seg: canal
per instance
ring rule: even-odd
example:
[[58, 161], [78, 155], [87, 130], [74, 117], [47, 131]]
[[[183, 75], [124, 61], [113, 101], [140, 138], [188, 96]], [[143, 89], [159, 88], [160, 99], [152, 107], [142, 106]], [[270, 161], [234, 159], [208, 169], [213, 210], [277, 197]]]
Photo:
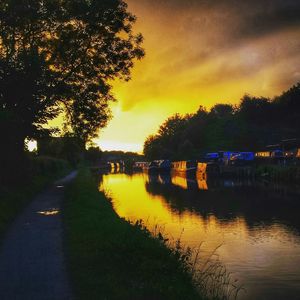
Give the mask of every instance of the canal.
[[204, 177], [189, 179], [183, 177], [162, 175], [150, 176], [144, 173], [138, 173], [130, 175], [119, 173], [102, 175], [100, 187], [108, 192], [112, 198], [114, 208], [118, 215], [132, 221], [143, 220], [149, 230], [157, 230], [157, 225], [166, 237], [174, 241], [179, 238], [184, 245], [197, 249], [201, 243], [200, 254], [203, 260], [215, 252], [214, 257], [223, 263], [233, 279], [237, 279], [244, 288], [239, 294], [239, 299], [300, 299], [300, 201], [299, 192], [294, 188], [260, 182], [225, 180], [208, 180]]

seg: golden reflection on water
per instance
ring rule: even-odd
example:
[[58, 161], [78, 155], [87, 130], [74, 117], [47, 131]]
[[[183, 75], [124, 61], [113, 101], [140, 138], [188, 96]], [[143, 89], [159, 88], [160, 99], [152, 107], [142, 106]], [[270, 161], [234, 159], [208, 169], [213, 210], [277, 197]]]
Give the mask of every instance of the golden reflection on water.
[[[214, 249], [221, 245], [217, 252], [221, 260], [237, 278], [249, 288], [245, 299], [251, 299], [249, 295], [253, 298], [256, 293], [261, 293], [265, 285], [276, 284], [280, 286], [282, 278], [295, 278], [300, 281], [300, 272], [297, 267], [300, 263], [300, 245], [299, 236], [294, 234], [287, 226], [275, 221], [267, 226], [263, 223], [250, 226], [243, 215], [236, 212], [231, 215], [229, 210], [229, 216], [221, 218], [212, 213], [203, 213], [193, 207], [186, 208], [188, 188], [193, 188], [189, 179], [174, 175], [171, 179], [163, 176], [159, 177], [153, 177], [143, 173], [139, 173], [132, 176], [121, 174], [104, 175], [100, 188], [108, 191], [112, 197], [113, 206], [118, 215], [127, 219], [134, 221], [142, 219], [151, 231], [157, 224], [168, 237], [175, 240], [180, 237], [184, 244], [191, 247], [198, 247], [202, 241], [201, 251], [203, 258], [211, 254]], [[198, 175], [194, 181], [200, 194], [192, 202], [202, 201], [205, 194], [210, 193], [205, 178]], [[160, 186], [167, 189], [177, 189], [174, 194], [164, 194], [159, 190]], [[295, 285], [292, 279], [288, 284]], [[230, 203], [237, 200], [230, 199]], [[172, 202], [177, 201], [177, 206]], [[181, 202], [184, 207], [179, 207]], [[300, 288], [298, 283], [299, 293]]]
[[171, 180], [172, 182], [172, 184], [176, 185], [184, 189], [188, 189], [188, 184], [187, 179], [188, 178], [177, 175], [174, 175]]
[[[107, 175], [103, 177], [103, 187], [110, 192], [112, 196], [114, 209], [120, 216], [133, 221], [141, 219], [145, 221], [149, 229], [153, 228], [158, 225], [164, 228], [164, 232], [169, 236], [176, 239], [182, 235], [182, 241], [194, 247], [204, 241], [209, 244], [208, 248], [212, 249], [217, 246], [224, 243], [225, 236], [228, 232], [233, 233], [233, 238], [244, 238], [249, 236], [248, 229], [242, 217], [237, 217], [227, 222], [223, 222], [219, 220], [213, 215], [204, 218], [198, 213], [186, 210], [179, 212], [175, 210], [166, 202], [164, 197], [160, 195], [155, 195], [148, 193], [144, 184], [150, 181], [146, 174], [141, 173], [132, 177], [122, 174]], [[178, 176], [174, 176], [171, 180], [172, 184], [186, 190], [188, 187], [188, 179]], [[207, 189], [207, 185], [200, 179], [198, 183], [203, 189]]]
[[206, 173], [197, 173], [196, 176], [197, 185], [199, 190], [208, 190], [207, 178]]

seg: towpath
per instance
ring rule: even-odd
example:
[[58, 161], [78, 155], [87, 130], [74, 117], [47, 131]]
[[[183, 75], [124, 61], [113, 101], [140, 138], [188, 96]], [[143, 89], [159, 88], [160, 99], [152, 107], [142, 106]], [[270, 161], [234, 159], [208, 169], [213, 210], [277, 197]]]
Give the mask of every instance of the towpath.
[[0, 250], [0, 300], [68, 300], [72, 299], [71, 292], [65, 267], [63, 251], [63, 235], [61, 209], [64, 190], [64, 186], [76, 176], [76, 172], [73, 172], [65, 178], [56, 182], [53, 186], [37, 196], [33, 201], [17, 219], [7, 234]]

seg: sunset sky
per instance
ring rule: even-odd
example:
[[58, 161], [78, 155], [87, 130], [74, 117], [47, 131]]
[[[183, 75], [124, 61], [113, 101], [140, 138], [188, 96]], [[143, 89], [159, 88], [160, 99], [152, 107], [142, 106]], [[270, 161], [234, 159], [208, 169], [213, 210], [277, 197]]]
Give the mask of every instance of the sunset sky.
[[132, 73], [132, 80], [126, 83], [114, 82], [114, 93], [119, 102], [112, 105], [113, 118], [108, 127], [100, 132], [99, 138], [94, 141], [104, 150], [121, 150], [142, 152], [144, 141], [148, 135], [156, 132], [160, 124], [168, 117], [176, 112], [183, 113], [195, 112], [201, 104], [209, 108], [216, 103], [237, 103], [245, 93], [271, 97], [280, 93], [300, 80], [300, 0], [294, 0], [166, 0], [127, 0], [130, 11], [136, 15], [138, 19], [135, 28], [135, 32], [141, 32], [145, 38], [144, 45], [146, 56], [142, 61], [136, 63]]

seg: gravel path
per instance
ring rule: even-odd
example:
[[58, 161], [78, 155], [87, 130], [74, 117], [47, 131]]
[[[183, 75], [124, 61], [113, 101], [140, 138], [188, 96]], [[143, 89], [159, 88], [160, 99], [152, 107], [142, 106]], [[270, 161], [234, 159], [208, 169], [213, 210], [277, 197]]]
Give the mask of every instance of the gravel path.
[[36, 197], [33, 201], [17, 219], [7, 234], [0, 250], [0, 300], [68, 300], [72, 299], [70, 288], [64, 262], [62, 237], [63, 233], [62, 224], [62, 219], [60, 211], [63, 197], [64, 185], [70, 181], [77, 175], [75, 171], [65, 178], [56, 182], [53, 186]]

